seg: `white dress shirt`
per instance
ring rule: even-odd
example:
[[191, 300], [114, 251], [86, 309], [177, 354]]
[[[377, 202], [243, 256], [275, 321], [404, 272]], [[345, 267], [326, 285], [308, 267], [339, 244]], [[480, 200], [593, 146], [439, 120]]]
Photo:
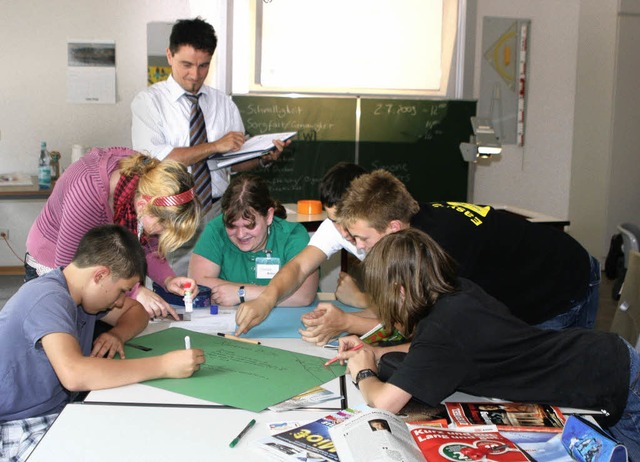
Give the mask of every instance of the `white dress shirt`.
[[[156, 83], [138, 94], [131, 103], [132, 117], [132, 146], [134, 150], [145, 153], [162, 160], [176, 147], [189, 147], [189, 121], [192, 103], [184, 96], [185, 90], [170, 76], [166, 81]], [[244, 132], [244, 126], [238, 109], [229, 96], [204, 84], [200, 91], [199, 103], [204, 115], [208, 142], [216, 141], [231, 131]], [[218, 169], [216, 160], [209, 160], [208, 163], [212, 178], [212, 195], [215, 199], [223, 194], [229, 184], [229, 168]]]

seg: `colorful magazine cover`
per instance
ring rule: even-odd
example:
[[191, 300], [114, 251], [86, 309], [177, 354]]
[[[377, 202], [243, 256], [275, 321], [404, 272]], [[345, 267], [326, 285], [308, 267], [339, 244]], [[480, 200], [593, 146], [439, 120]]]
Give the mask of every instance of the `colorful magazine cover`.
[[496, 425], [499, 431], [530, 431], [561, 432], [566, 421], [564, 416], [558, 407], [548, 405], [525, 403], [497, 403], [493, 402], [471, 403], [459, 402], [461, 403], [445, 403], [452, 425], [459, 427], [474, 425]]
[[360, 337], [365, 343], [375, 345], [380, 344], [378, 343], [402, 342], [406, 340], [404, 336], [400, 332], [395, 329], [389, 334], [384, 328], [382, 324], [378, 324], [378, 325]]
[[495, 426], [489, 431], [458, 431], [436, 427], [407, 425], [397, 415], [381, 409], [371, 409], [352, 417], [343, 423], [331, 427], [329, 431], [341, 462], [384, 461], [427, 462], [448, 461], [457, 462], [464, 461], [525, 462], [530, 459], [512, 442], [495, 431]]
[[412, 435], [424, 457], [428, 462], [447, 461], [477, 461], [514, 462], [528, 462], [529, 458], [512, 442], [497, 432], [466, 432], [447, 429], [422, 427], [411, 430]]
[[346, 409], [328, 415], [322, 418], [303, 425], [260, 440], [256, 443], [258, 447], [267, 452], [279, 460], [286, 461], [316, 461], [320, 462], [339, 461], [335, 446], [329, 435], [329, 429], [353, 416], [358, 411], [351, 409]]

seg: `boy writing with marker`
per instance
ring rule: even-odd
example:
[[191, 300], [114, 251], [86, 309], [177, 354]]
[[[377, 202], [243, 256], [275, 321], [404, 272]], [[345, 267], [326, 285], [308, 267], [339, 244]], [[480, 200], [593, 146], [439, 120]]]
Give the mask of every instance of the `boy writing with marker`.
[[[194, 349], [174, 351], [161, 356], [141, 359], [112, 360], [117, 352], [124, 359], [123, 343], [143, 331], [149, 320], [143, 306], [124, 295], [145, 275], [145, 254], [135, 235], [119, 225], [105, 225], [90, 230], [82, 239], [72, 262], [22, 286], [0, 312], [0, 379], [2, 383], [0, 399], [0, 460], [24, 461], [60, 411], [72, 398], [75, 392], [107, 388], [163, 377], [180, 378], [191, 376], [205, 360], [202, 350]], [[101, 335], [92, 343], [95, 322], [99, 318], [113, 325], [113, 329]]]

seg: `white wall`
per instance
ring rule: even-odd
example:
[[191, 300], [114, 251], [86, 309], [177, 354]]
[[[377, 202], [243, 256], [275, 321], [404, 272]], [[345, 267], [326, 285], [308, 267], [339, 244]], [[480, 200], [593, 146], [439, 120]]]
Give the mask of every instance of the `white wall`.
[[[61, 151], [63, 167], [69, 164], [72, 143], [87, 146], [130, 146], [130, 103], [134, 95], [146, 86], [146, 24], [151, 21], [170, 21], [191, 16], [188, 0], [82, 0], [57, 0], [53, 1], [23, 0], [19, 1], [0, 1], [0, 34], [2, 71], [0, 77], [0, 172], [18, 171], [36, 173], [40, 141], [47, 141], [49, 149]], [[112, 39], [116, 44], [117, 88], [117, 103], [110, 105], [79, 105], [66, 103], [66, 81], [67, 43], [69, 39]], [[42, 201], [0, 201], [0, 228], [9, 228], [11, 243], [18, 254], [23, 255], [25, 251], [24, 243], [29, 229], [42, 205]], [[0, 266], [18, 266], [21, 262], [0, 242]]]
[[563, 218], [568, 217], [573, 131], [573, 118], [575, 103], [576, 69], [576, 56], [578, 41], [579, 0], [477, 0], [477, 10], [475, 60], [475, 98], [479, 87], [480, 67], [484, 52], [481, 41], [483, 16], [493, 16], [530, 19], [527, 95], [525, 142], [523, 148], [512, 145], [504, 146], [501, 158], [488, 164], [478, 163], [475, 170], [473, 202], [508, 204]]
[[[569, 205], [569, 216], [571, 220], [571, 234], [595, 255], [602, 257], [607, 253], [609, 238], [613, 232], [608, 225], [608, 214], [611, 198], [609, 187], [612, 180], [611, 171], [611, 151], [614, 67], [616, 52], [617, 2], [597, 0], [581, 0], [580, 17], [576, 97], [574, 128], [574, 146], [572, 160], [571, 195]], [[640, 172], [636, 165], [635, 172]]]

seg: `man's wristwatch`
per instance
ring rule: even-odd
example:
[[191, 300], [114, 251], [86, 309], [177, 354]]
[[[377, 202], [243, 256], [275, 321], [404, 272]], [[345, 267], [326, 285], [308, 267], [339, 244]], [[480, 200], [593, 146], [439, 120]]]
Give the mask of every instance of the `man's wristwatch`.
[[245, 286], [240, 286], [237, 293], [240, 301], [240, 303], [245, 303], [245, 294], [246, 296]]
[[370, 369], [364, 369], [360, 371], [357, 374], [353, 383], [356, 388], [359, 389], [359, 385], [360, 381], [366, 378], [373, 377], [378, 377], [377, 373]]

